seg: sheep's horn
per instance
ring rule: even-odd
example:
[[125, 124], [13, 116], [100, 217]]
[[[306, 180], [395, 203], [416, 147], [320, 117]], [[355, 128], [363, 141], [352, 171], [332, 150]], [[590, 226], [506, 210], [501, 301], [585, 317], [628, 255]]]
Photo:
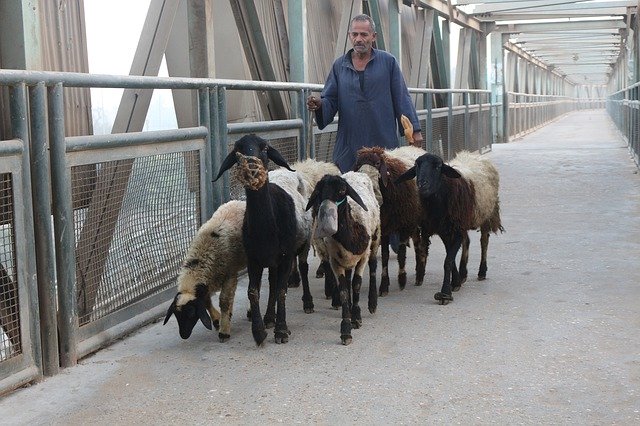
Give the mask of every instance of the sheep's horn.
[[348, 195], [366, 211], [368, 211], [368, 210], [362, 199], [354, 189], [347, 183], [347, 195]]
[[267, 153], [268, 158], [275, 162], [276, 164], [281, 166], [289, 170], [289, 171], [293, 171], [295, 170], [291, 169], [289, 165], [282, 155], [274, 148], [270, 146], [268, 146]]
[[395, 180], [395, 184], [398, 184], [414, 178], [416, 177], [416, 166], [413, 166]]
[[233, 149], [227, 156], [224, 160], [216, 177], [213, 181], [214, 182], [215, 182], [220, 178], [222, 174], [233, 166], [237, 161], [236, 153]]

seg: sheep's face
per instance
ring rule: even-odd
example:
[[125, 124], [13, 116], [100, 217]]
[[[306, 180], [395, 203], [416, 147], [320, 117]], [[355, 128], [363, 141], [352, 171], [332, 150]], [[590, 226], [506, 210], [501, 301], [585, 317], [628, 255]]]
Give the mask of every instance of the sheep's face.
[[243, 159], [252, 158], [251, 162], [253, 163], [252, 167], [255, 167], [257, 162], [262, 163], [262, 168], [266, 171], [270, 160], [287, 169], [293, 171], [290, 167], [287, 162], [277, 150], [269, 145], [267, 141], [253, 134], [243, 136], [243, 137], [234, 143], [234, 149], [226, 156], [214, 181], [218, 180], [223, 173], [234, 165], [238, 163], [238, 159]]
[[[188, 339], [199, 319], [207, 329], [212, 330], [212, 323], [206, 308], [203, 297], [184, 294], [179, 292], [175, 297], [166, 314], [163, 325], [167, 323], [172, 314], [175, 315], [179, 328], [179, 333], [182, 339]], [[198, 284], [198, 289], [204, 285]]]
[[359, 150], [354, 170], [358, 171], [365, 166], [371, 166], [379, 172], [379, 176], [382, 186], [386, 187], [388, 184], [388, 180], [389, 174], [386, 163], [382, 154], [382, 149], [367, 148]]
[[460, 178], [461, 176], [455, 169], [444, 163], [440, 157], [432, 154], [424, 154], [416, 159], [415, 165], [397, 179], [396, 183], [404, 182], [415, 177], [419, 192], [422, 197], [427, 197], [431, 196], [439, 191], [442, 184], [443, 175], [449, 178]]
[[329, 175], [325, 175], [317, 184], [309, 199], [306, 210], [313, 208], [313, 214], [314, 218], [318, 217], [321, 206], [325, 206], [324, 208], [334, 205], [343, 208], [347, 208], [346, 197], [349, 196], [355, 201], [366, 211], [367, 209], [361, 198], [345, 179], [339, 176]]

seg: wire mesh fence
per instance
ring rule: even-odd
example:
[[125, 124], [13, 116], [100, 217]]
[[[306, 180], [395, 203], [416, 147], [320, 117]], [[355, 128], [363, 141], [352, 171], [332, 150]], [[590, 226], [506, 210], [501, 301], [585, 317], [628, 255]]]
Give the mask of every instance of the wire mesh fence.
[[13, 218], [14, 204], [12, 186], [12, 178], [10, 173], [1, 173], [0, 178], [0, 210], [1, 214], [0, 227], [0, 363], [22, 353], [22, 346], [20, 328], [19, 296], [16, 277], [14, 237], [14, 222]]
[[[98, 214], [89, 207], [76, 210], [74, 214], [74, 226], [77, 244], [78, 315], [81, 326], [174, 285], [173, 281], [178, 272], [180, 263], [194, 232], [200, 225], [199, 187], [194, 192], [189, 184], [188, 170], [199, 170], [198, 157], [175, 152], [127, 161], [95, 163], [99, 182], [105, 182], [100, 178], [108, 176], [109, 184], [97, 188], [93, 195], [93, 206], [102, 206], [97, 197], [104, 197], [121, 206], [110, 215]], [[73, 189], [80, 198], [89, 186], [91, 182], [84, 182]], [[106, 250], [98, 251], [103, 246]]]

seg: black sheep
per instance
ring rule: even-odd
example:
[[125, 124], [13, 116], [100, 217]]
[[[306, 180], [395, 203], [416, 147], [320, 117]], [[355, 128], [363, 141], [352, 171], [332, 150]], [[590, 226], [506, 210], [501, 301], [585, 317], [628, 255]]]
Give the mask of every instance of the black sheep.
[[263, 343], [267, 335], [265, 325], [260, 311], [259, 300], [262, 274], [265, 267], [269, 269], [270, 290], [276, 292], [277, 310], [274, 334], [276, 343], [286, 343], [290, 334], [286, 322], [285, 301], [289, 276], [296, 253], [296, 218], [294, 202], [291, 196], [279, 186], [269, 183], [267, 171], [269, 160], [289, 170], [293, 171], [279, 152], [268, 144], [266, 140], [253, 134], [244, 136], [235, 143], [234, 148], [224, 160], [214, 181], [234, 165], [239, 164], [236, 168], [239, 180], [244, 184], [247, 204], [242, 231], [242, 241], [246, 252], [249, 281], [248, 296], [250, 304], [253, 338], [259, 346]]

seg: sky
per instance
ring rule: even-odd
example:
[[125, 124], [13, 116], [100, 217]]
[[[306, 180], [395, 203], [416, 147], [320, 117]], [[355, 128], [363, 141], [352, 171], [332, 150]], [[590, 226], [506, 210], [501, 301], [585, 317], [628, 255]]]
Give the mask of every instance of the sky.
[[[150, 0], [84, 0], [89, 68], [91, 74], [129, 75], [130, 70], [150, 2]], [[95, 89], [91, 90], [95, 134], [106, 134], [110, 133], [122, 95], [122, 89]], [[159, 130], [177, 127], [170, 90], [156, 90], [153, 95], [147, 121], [143, 130]], [[163, 59], [159, 74], [161, 76], [168, 76], [166, 65]]]

